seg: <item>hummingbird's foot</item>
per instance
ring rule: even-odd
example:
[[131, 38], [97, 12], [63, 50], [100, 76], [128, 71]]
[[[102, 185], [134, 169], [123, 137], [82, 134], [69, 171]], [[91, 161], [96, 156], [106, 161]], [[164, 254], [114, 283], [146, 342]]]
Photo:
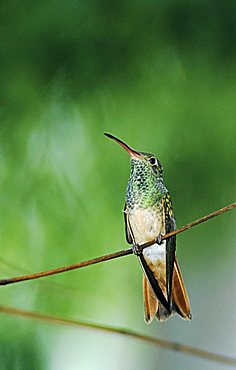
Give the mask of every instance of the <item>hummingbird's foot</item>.
[[162, 234], [160, 233], [157, 237], [156, 241], [158, 245], [161, 245], [163, 242], [162, 238]]
[[135, 245], [132, 245], [133, 254], [137, 255], [135, 256], [140, 256], [141, 253], [142, 255], [142, 250], [140, 250], [140, 248], [138, 244], [133, 244]]

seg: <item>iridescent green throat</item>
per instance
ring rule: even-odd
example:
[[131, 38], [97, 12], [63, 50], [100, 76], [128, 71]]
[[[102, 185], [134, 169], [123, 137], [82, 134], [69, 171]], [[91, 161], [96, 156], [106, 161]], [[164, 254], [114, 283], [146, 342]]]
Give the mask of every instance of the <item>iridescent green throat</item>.
[[158, 207], [160, 203], [161, 199], [164, 194], [168, 192], [165, 186], [164, 186], [162, 174], [158, 172], [156, 173], [150, 165], [145, 159], [135, 160], [137, 159], [131, 159], [131, 170], [126, 195], [126, 203], [128, 208], [132, 208], [136, 207], [145, 209], [151, 207]]

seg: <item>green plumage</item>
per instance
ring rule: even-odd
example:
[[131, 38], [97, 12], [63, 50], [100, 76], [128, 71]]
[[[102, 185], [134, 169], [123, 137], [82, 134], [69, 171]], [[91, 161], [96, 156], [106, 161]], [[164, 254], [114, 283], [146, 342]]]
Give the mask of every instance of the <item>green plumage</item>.
[[[146, 322], [150, 323], [155, 315], [160, 320], [166, 320], [172, 313], [177, 312], [186, 319], [191, 319], [190, 308], [187, 295], [175, 255], [176, 251], [176, 237], [172, 236], [162, 242], [160, 237], [174, 230], [176, 227], [170, 196], [163, 182], [163, 169], [158, 159], [153, 155], [148, 153], [138, 152], [130, 147], [122, 141], [110, 134], [105, 135], [119, 143], [129, 154], [131, 158], [131, 169], [126, 194], [124, 211], [126, 231], [126, 238], [128, 243], [133, 244], [134, 252], [137, 254], [144, 273], [144, 294], [145, 316]], [[150, 246], [144, 249], [142, 252], [138, 251], [138, 246], [150, 241], [156, 241]], [[172, 285], [174, 288], [172, 292]]]
[[133, 208], [136, 206], [142, 208], [157, 207], [158, 209], [163, 195], [169, 193], [163, 183], [163, 179], [162, 175], [163, 171], [160, 162], [156, 160], [156, 164], [152, 165], [148, 160], [148, 158], [154, 159], [153, 155], [144, 153], [140, 153], [143, 155], [143, 158], [139, 160], [131, 159], [131, 170], [126, 195], [126, 203], [128, 208]]

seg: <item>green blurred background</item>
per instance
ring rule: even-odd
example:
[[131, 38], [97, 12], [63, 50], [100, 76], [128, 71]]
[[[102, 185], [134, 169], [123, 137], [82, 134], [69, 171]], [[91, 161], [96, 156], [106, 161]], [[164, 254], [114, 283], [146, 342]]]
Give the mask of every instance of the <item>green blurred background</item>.
[[[126, 247], [122, 212], [129, 171], [129, 158], [123, 150], [103, 136], [104, 131], [116, 135], [138, 150], [156, 153], [163, 163], [166, 183], [173, 200], [178, 227], [235, 201], [236, 128], [235, 124], [236, 102], [236, 1], [190, 1], [116, 0], [21, 1], [3, 0], [1, 4], [0, 41], [1, 62], [0, 153], [0, 277], [5, 277], [44, 270], [88, 259]], [[61, 316], [128, 328], [164, 339], [181, 342], [226, 355], [236, 356], [235, 317], [234, 310], [236, 299], [235, 210], [178, 236], [178, 258], [191, 300], [193, 319], [189, 324], [176, 316], [164, 323], [154, 322], [150, 327], [144, 324], [140, 268], [135, 257], [130, 256], [54, 277], [0, 288], [0, 304]], [[1, 315], [0, 320], [0, 369], [48, 369], [52, 370], [77, 369], [222, 369], [226, 367], [181, 354], [169, 352], [128, 338], [96, 332], [49, 325]]]

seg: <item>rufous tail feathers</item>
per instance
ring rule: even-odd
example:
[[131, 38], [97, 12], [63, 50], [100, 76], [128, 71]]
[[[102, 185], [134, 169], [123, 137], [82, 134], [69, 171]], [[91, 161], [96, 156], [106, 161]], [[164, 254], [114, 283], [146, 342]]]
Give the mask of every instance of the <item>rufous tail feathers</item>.
[[[167, 311], [167, 309], [160, 303], [156, 297], [154, 292], [145, 276], [143, 278], [144, 306], [145, 321], [150, 324], [155, 316], [156, 316], [159, 321], [163, 321], [167, 319], [170, 315], [176, 312], [183, 318], [190, 321], [191, 317], [190, 306], [188, 296], [184, 284], [178, 264], [177, 260], [175, 259], [173, 276], [172, 289], [172, 312]], [[163, 292], [164, 294], [167, 292]]]
[[173, 309], [180, 314], [183, 318], [187, 320], [191, 320], [192, 316], [191, 313], [189, 300], [187, 292], [184, 283], [179, 267], [177, 260], [175, 259], [174, 267], [172, 291]]

